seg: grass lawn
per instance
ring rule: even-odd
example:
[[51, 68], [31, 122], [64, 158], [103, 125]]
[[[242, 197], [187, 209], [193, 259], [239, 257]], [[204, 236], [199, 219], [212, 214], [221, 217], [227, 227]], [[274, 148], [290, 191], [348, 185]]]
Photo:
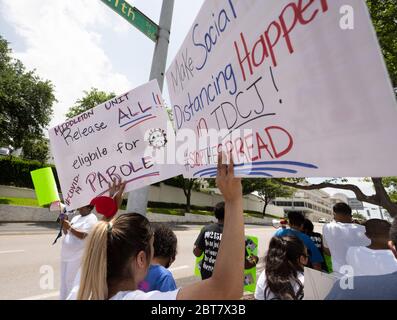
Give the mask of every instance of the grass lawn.
[[20, 198], [4, 197], [0, 197], [0, 204], [12, 205], [19, 206], [26, 206], [39, 207], [37, 199], [25, 198]]
[[205, 215], [214, 216], [214, 213], [210, 211], [200, 210], [195, 210], [191, 209], [190, 211], [191, 211], [190, 213], [194, 214]]
[[[0, 197], [0, 204], [12, 205], [19, 206], [23, 206], [40, 207], [36, 199], [24, 198]], [[159, 208], [149, 208], [146, 210], [150, 213], [156, 213], [163, 214], [176, 215], [183, 216], [185, 211], [184, 209]], [[209, 211], [201, 210], [195, 210], [191, 209], [191, 214], [205, 215], [214, 216], [213, 212]], [[249, 211], [245, 211], [244, 214], [246, 216], [250, 216], [258, 218], [262, 218], [263, 217], [261, 213]], [[279, 217], [266, 214], [265, 217], [268, 217], [278, 219], [282, 219]], [[126, 209], [126, 204], [123, 204], [121, 209]]]
[[[258, 218], [263, 218], [263, 214], [261, 213], [250, 211], [246, 211], [245, 210], [244, 215], [253, 217]], [[265, 213], [265, 217], [277, 219], [283, 219], [277, 216], [266, 214]]]
[[178, 209], [160, 208], [147, 208], [147, 211], [150, 213], [168, 214], [171, 215], [178, 215], [183, 216], [184, 214], [184, 210], [182, 209]]

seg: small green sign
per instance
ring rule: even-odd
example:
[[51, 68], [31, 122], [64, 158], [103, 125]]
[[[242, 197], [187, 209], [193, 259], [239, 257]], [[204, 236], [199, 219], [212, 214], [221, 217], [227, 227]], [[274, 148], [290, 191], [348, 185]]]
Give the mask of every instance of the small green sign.
[[155, 42], [157, 41], [159, 30], [159, 26], [149, 18], [136, 8], [132, 6], [123, 0], [100, 0], [103, 2], [120, 15], [135, 27], [142, 32], [152, 40]]
[[[256, 265], [250, 269], [244, 271], [244, 291], [247, 292], [255, 292], [256, 285], [257, 279], [257, 269]], [[246, 236], [245, 238], [246, 254], [245, 259], [252, 256], [258, 256], [258, 238], [253, 236]]]
[[[253, 268], [244, 270], [244, 291], [249, 292], [255, 292], [257, 276], [257, 269], [255, 265]], [[246, 253], [245, 257], [246, 259], [251, 256], [258, 256], [258, 238], [253, 236], [245, 236], [245, 246]], [[201, 256], [196, 258], [195, 264], [194, 275], [201, 278], [201, 274], [200, 270], [202, 261], [204, 257], [204, 252]]]
[[35, 190], [39, 205], [43, 206], [59, 200], [59, 196], [56, 183], [51, 166], [44, 168], [38, 169], [30, 172], [33, 182]]

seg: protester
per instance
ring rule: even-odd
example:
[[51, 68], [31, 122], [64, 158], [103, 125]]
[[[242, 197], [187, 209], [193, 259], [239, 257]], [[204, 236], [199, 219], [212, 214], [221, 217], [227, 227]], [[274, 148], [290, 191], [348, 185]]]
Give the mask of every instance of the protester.
[[220, 202], [215, 205], [214, 212], [217, 222], [203, 227], [201, 231], [194, 244], [193, 252], [196, 257], [200, 257], [204, 252], [204, 256], [200, 266], [200, 269], [202, 280], [209, 279], [212, 275], [220, 244], [222, 236], [224, 222], [225, 208], [225, 202]]
[[290, 228], [284, 229], [279, 229], [275, 234], [276, 237], [295, 236], [302, 240], [304, 244], [308, 250], [309, 256], [309, 265], [314, 269], [321, 271], [322, 265], [324, 260], [320, 252], [313, 241], [310, 238], [310, 237], [303, 233], [303, 226], [305, 219], [301, 212], [292, 211], [288, 213], [288, 219]]
[[154, 255], [146, 277], [144, 281], [138, 287], [143, 291], [148, 292], [157, 290], [163, 292], [171, 291], [177, 289], [175, 281], [172, 274], [168, 269], [175, 260], [177, 252], [177, 238], [175, 234], [170, 228], [165, 225], [159, 225], [155, 227], [154, 234], [154, 240], [153, 245], [154, 251]]
[[[193, 253], [196, 257], [200, 257], [204, 252], [204, 256], [200, 265], [200, 271], [202, 280], [209, 279], [212, 275], [222, 237], [225, 209], [225, 202], [220, 202], [215, 205], [214, 214], [218, 221], [202, 228], [199, 235], [196, 240], [194, 246]], [[249, 254], [247, 248], [247, 239], [245, 242], [245, 258], [244, 269], [247, 270], [255, 267], [258, 262], [259, 258], [253, 254]]]
[[68, 296], [73, 287], [75, 277], [80, 267], [81, 259], [83, 255], [85, 240], [88, 234], [98, 221], [96, 217], [92, 212], [93, 208], [92, 204], [78, 209], [78, 214], [70, 221], [63, 219], [63, 231], [65, 235], [62, 242], [61, 255], [61, 275], [60, 298], [61, 300], [65, 300]]
[[[109, 299], [117, 300], [152, 299], [158, 300], [167, 299], [239, 299], [243, 292], [244, 248], [244, 225], [242, 203], [242, 192], [241, 179], [235, 178], [233, 161], [229, 166], [222, 164], [222, 154], [218, 158], [218, 165], [216, 182], [225, 199], [225, 209], [226, 213], [224, 221], [223, 240], [220, 246], [216, 264], [211, 278], [170, 292], [153, 291], [146, 293], [137, 289], [139, 284], [146, 276], [153, 252], [153, 234], [151, 230], [149, 221], [141, 215], [132, 213], [120, 216], [110, 222], [100, 221], [94, 229], [88, 241], [84, 256], [80, 287], [77, 299], [84, 300], [88, 299], [97, 300]], [[233, 255], [233, 264], [229, 261]]]
[[[90, 207], [95, 208], [97, 213], [103, 216], [100, 221], [109, 221], [116, 215], [119, 208], [121, 207], [124, 189], [125, 190], [126, 182], [118, 181], [114, 181], [109, 186], [108, 193], [109, 191], [109, 196], [100, 196], [93, 199], [90, 203]], [[66, 296], [68, 300], [76, 300], [81, 277], [81, 266], [79, 263], [78, 270], [76, 273], [70, 289], [67, 296]]]
[[397, 260], [393, 253], [389, 247], [389, 235], [391, 224], [385, 220], [377, 219], [372, 219], [365, 222], [366, 236], [370, 239], [371, 243], [368, 247], [352, 247], [348, 249], [346, 257], [347, 264], [353, 268], [354, 274], [355, 276], [366, 275], [379, 275], [397, 272]]
[[316, 232], [314, 232], [314, 226], [310, 219], [305, 218], [303, 226], [303, 232], [308, 236], [309, 236], [320, 252], [324, 260], [321, 266], [322, 266], [322, 270], [326, 272], [329, 272], [328, 268], [326, 264], [324, 255], [323, 246], [323, 239], [321, 234]]
[[352, 223], [352, 211], [349, 205], [342, 202], [334, 205], [333, 209], [335, 222], [334, 221], [323, 226], [324, 253], [332, 257], [333, 272], [337, 274], [343, 273], [340, 268], [347, 265], [346, 257], [347, 251], [350, 247], [362, 246], [366, 246], [370, 245], [370, 240], [365, 235], [365, 230], [364, 226]]
[[270, 242], [268, 253], [265, 258], [265, 269], [261, 274], [257, 282], [255, 293], [255, 299], [260, 300], [301, 300], [303, 297], [304, 273], [304, 267], [308, 261], [308, 252], [302, 240], [295, 236], [285, 236], [283, 237], [273, 237]]
[[[326, 300], [397, 300], [397, 272], [392, 273], [381, 275], [356, 276], [351, 279], [353, 286], [350, 287], [345, 285], [341, 285], [340, 281], [337, 281], [334, 285], [331, 291], [326, 298]], [[397, 220], [395, 218], [390, 230], [390, 236], [393, 251], [396, 252], [397, 244]]]

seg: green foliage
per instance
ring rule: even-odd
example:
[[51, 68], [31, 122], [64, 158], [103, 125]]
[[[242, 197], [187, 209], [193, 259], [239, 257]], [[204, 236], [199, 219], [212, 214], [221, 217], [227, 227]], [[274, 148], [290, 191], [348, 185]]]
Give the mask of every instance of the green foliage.
[[255, 178], [243, 178], [242, 181], [243, 190], [243, 194], [249, 194], [257, 190], [259, 196], [262, 198], [268, 198], [273, 199], [276, 197], [290, 197], [293, 193], [293, 189], [282, 185], [277, 182], [278, 181], [273, 179]]
[[52, 105], [56, 100], [53, 91], [54, 91], [52, 83], [47, 80], [42, 80], [36, 75], [34, 71], [27, 71], [21, 61], [11, 58], [11, 51], [8, 46], [8, 42], [0, 36], [0, 146], [11, 146], [15, 149], [20, 148], [23, 144], [25, 140], [39, 138], [42, 136], [44, 128], [49, 124], [53, 112]]
[[30, 173], [31, 171], [45, 167], [51, 166], [54, 174], [55, 179], [57, 183], [58, 191], [60, 188], [56, 170], [55, 167], [47, 164], [43, 164], [37, 161], [25, 160], [13, 157], [0, 157], [0, 185], [10, 185], [18, 187], [33, 188], [33, 184]]
[[397, 202], [397, 177], [387, 177], [382, 179], [382, 182], [392, 201]]
[[353, 219], [355, 219], [365, 221], [367, 220], [367, 218], [361, 214], [357, 212], [352, 214]]
[[17, 206], [23, 206], [40, 207], [37, 200], [36, 199], [26, 198], [22, 198], [4, 197], [0, 197], [0, 204], [12, 205]]
[[28, 140], [24, 141], [23, 146], [23, 158], [27, 160], [36, 160], [43, 164], [44, 163], [48, 160], [49, 150], [49, 144], [48, 140], [43, 137], [42, 138], [33, 140]]
[[367, 4], [369, 9], [373, 24], [375, 28], [381, 48], [394, 88], [397, 88], [397, 0], [367, 0]]
[[67, 119], [70, 119], [86, 111], [115, 97], [115, 93], [107, 93], [103, 91], [100, 91], [96, 88], [91, 88], [91, 91], [84, 91], [84, 97], [78, 99], [73, 107], [71, 107], [66, 115]]

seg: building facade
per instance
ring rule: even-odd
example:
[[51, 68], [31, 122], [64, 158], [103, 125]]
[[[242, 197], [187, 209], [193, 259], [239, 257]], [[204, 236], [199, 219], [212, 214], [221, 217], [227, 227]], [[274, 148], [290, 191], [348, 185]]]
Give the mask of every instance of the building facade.
[[286, 215], [291, 211], [298, 211], [303, 213], [305, 217], [311, 220], [311, 221], [316, 222], [321, 218], [323, 218], [330, 222], [333, 218], [333, 214], [332, 207], [334, 203], [332, 199], [329, 194], [324, 191], [320, 190], [297, 190], [291, 198], [277, 197], [272, 203], [275, 205], [283, 208]]

